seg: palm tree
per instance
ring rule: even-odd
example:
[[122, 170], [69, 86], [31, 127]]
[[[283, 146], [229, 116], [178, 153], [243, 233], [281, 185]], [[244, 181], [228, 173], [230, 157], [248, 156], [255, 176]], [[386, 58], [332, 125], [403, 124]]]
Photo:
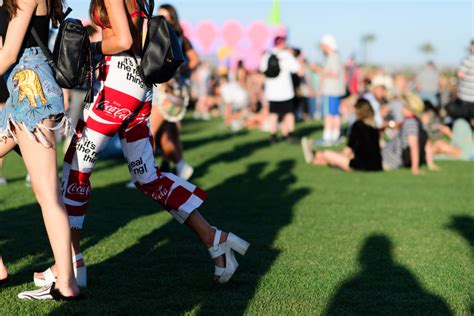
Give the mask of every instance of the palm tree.
[[372, 33], [368, 33], [363, 35], [362, 35], [361, 39], [363, 47], [364, 65], [367, 65], [368, 63], [368, 46], [376, 40], [376, 35]]
[[426, 43], [421, 44], [419, 48], [422, 53], [428, 57], [435, 52], [435, 48], [434, 47], [430, 42], [426, 42]]

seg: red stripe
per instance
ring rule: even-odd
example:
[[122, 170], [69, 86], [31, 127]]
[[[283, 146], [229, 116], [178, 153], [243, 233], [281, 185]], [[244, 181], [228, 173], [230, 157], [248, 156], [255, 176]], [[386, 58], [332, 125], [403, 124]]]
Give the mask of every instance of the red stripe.
[[195, 195], [199, 198], [204, 201], [204, 199], [205, 201], [208, 195], [208, 192], [204, 191], [198, 187], [196, 187], [193, 193]]
[[71, 164], [73, 160], [76, 150], [76, 145], [78, 141], [79, 140], [77, 135], [82, 135], [83, 130], [85, 126], [85, 122], [83, 120], [79, 120], [76, 126], [76, 134], [72, 137], [70, 145], [69, 145], [66, 153], [64, 159], [65, 162]]
[[182, 186], [178, 186], [178, 187], [174, 189], [169, 197], [168, 197], [166, 205], [167, 209], [174, 210], [178, 210], [181, 205], [182, 205], [191, 197], [192, 193], [183, 187]]
[[146, 124], [140, 124], [135, 126], [129, 130], [125, 132], [125, 137], [128, 143], [131, 143], [140, 140], [149, 138], [150, 134], [148, 126]]
[[67, 211], [69, 216], [82, 216], [86, 214], [88, 205], [88, 201], [87, 203], [81, 206], [74, 206], [66, 204], [65, 205]]

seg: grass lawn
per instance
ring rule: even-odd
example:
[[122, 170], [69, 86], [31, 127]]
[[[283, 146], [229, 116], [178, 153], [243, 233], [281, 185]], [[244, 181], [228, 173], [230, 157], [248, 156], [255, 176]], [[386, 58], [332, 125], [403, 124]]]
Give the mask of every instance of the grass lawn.
[[[0, 290], [0, 315], [39, 314], [201, 314], [300, 315], [381, 314], [471, 315], [474, 310], [474, 163], [440, 161], [441, 171], [414, 178], [408, 170], [372, 174], [346, 173], [331, 168], [310, 166], [304, 163], [300, 146], [283, 143], [269, 146], [266, 133], [247, 132], [234, 135], [223, 129], [218, 121], [204, 122], [186, 121], [183, 136], [187, 160], [196, 167], [193, 181], [209, 192], [209, 198], [201, 211], [211, 223], [242, 236], [252, 244], [247, 256], [238, 258], [241, 264], [238, 272], [229, 284], [218, 286], [211, 281], [213, 266], [206, 250], [186, 227], [178, 224], [162, 209], [138, 191], [124, 188], [129, 177], [126, 165], [122, 160], [101, 160], [92, 178], [93, 192], [83, 238], [84, 253], [89, 272], [89, 288], [84, 291], [86, 300], [69, 303], [43, 302], [24, 302], [15, 298], [19, 291], [33, 288], [32, 273], [44, 269], [53, 262], [38, 206], [30, 189], [24, 186], [25, 168], [15, 153], [8, 156], [5, 163], [5, 173], [10, 185], [0, 188], [0, 250], [12, 276], [12, 283]], [[316, 122], [299, 125], [298, 134], [319, 136], [321, 128]]]

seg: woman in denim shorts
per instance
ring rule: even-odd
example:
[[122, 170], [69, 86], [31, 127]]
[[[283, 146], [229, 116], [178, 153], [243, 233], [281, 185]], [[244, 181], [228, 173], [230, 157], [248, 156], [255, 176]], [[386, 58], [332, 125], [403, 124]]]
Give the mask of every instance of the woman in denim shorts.
[[78, 297], [79, 291], [74, 275], [71, 254], [71, 240], [67, 213], [59, 195], [59, 184], [57, 172], [56, 149], [54, 131], [67, 125], [67, 119], [64, 114], [62, 89], [56, 83], [51, 69], [33, 37], [30, 30], [32, 26], [44, 42], [48, 42], [50, 21], [55, 27], [62, 15], [62, 2], [58, 0], [5, 0], [0, 10], [0, 72], [6, 81], [10, 97], [0, 112], [0, 157], [4, 156], [18, 145], [31, 180], [34, 193], [41, 208], [46, 228], [56, 262], [58, 278], [55, 282], [39, 290], [20, 293], [19, 299], [69, 299]]

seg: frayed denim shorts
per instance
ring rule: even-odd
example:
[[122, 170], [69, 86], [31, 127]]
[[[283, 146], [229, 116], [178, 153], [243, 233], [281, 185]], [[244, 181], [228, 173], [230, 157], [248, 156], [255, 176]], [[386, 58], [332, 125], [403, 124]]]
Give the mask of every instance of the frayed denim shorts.
[[[37, 128], [39, 127], [51, 130], [55, 130], [68, 126], [67, 118], [64, 114], [64, 106], [62, 90], [55, 81], [52, 70], [48, 63], [46, 58], [38, 47], [24, 49], [17, 63], [12, 66], [4, 75], [10, 96], [5, 105], [0, 111], [0, 140], [6, 137], [13, 137], [12, 128], [20, 126], [23, 129], [27, 130], [32, 138], [42, 143], [46, 140], [41, 136], [41, 130]], [[45, 119], [52, 119], [56, 121], [56, 126], [52, 127], [47, 127], [42, 124]]]

